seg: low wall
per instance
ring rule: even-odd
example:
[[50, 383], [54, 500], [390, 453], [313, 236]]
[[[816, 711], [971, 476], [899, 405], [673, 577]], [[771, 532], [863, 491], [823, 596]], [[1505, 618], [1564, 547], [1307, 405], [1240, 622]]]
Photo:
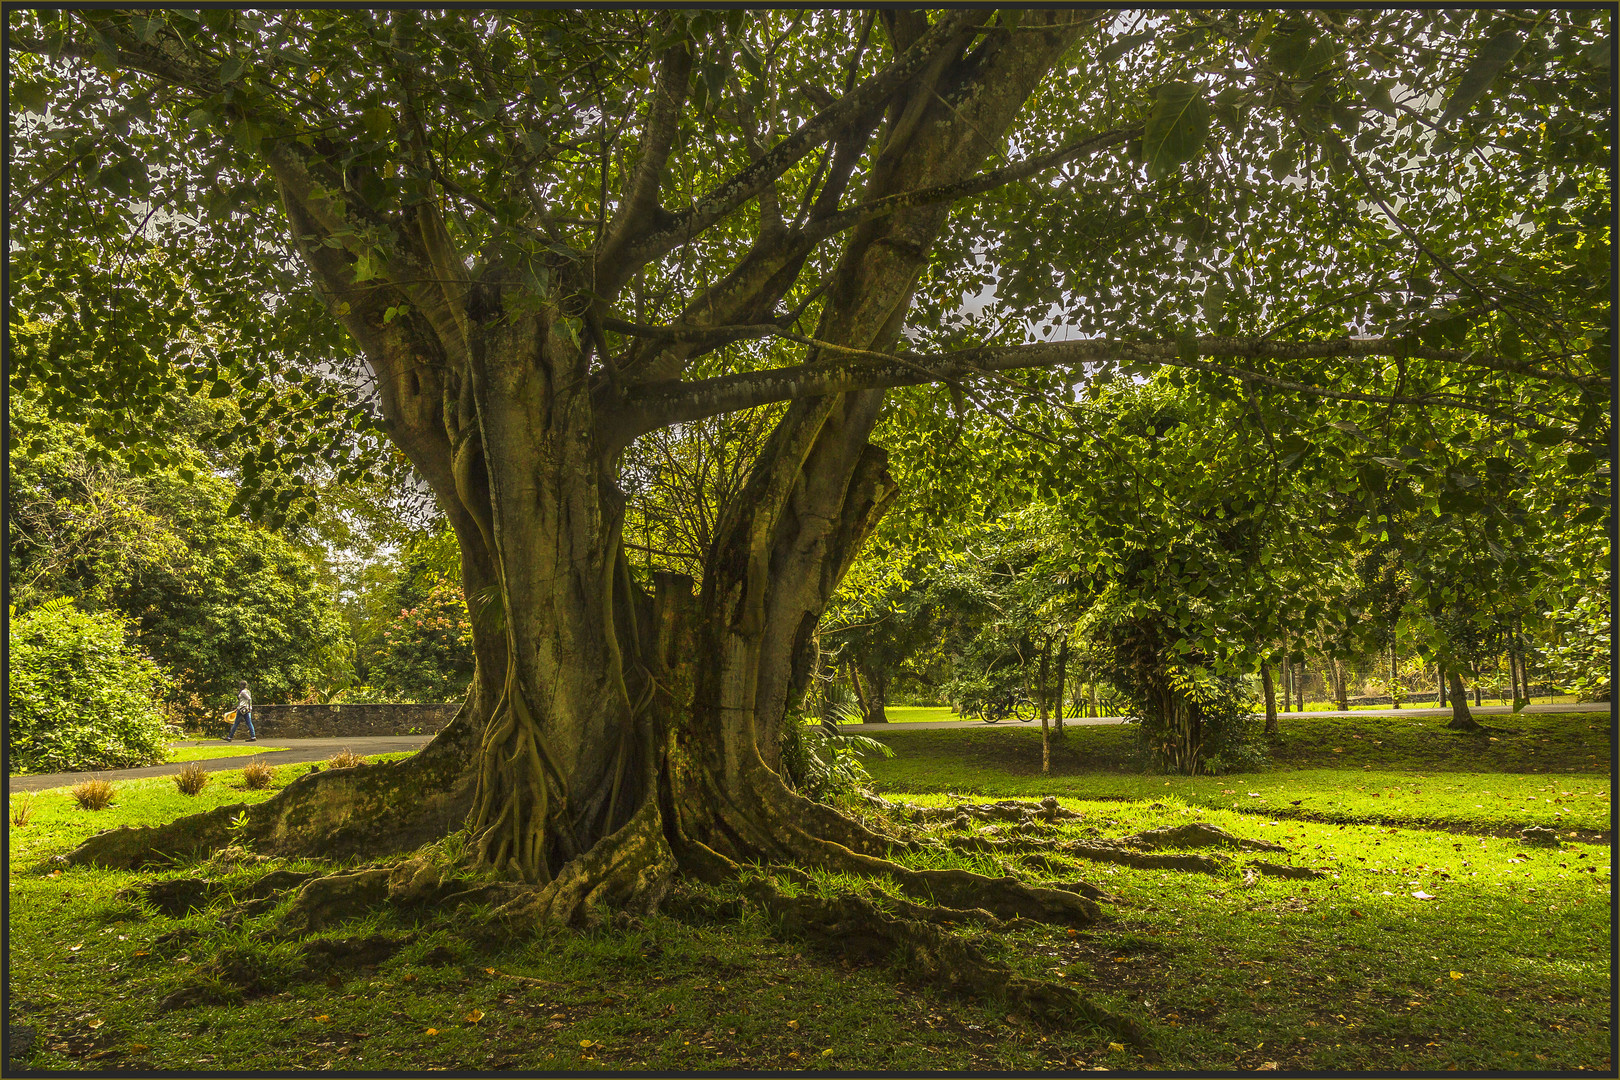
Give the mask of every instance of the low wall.
[[435, 734], [452, 720], [460, 707], [460, 702], [438, 704], [259, 705], [254, 710], [253, 721], [260, 738], [308, 738], [424, 734]]

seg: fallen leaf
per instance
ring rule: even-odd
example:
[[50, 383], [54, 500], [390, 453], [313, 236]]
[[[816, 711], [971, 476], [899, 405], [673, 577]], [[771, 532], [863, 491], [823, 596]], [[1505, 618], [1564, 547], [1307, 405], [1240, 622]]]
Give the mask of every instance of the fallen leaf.
[[1269, 1062], [1265, 1062], [1257, 1067], [1257, 1071], [1274, 1071], [1279, 1069], [1279, 1065], [1278, 1062], [1273, 1061]]
[[1449, 973], [1451, 978], [1455, 980], [1459, 980], [1463, 978], [1463, 974], [1454, 970]]
[[149, 955], [149, 952], [145, 950], [138, 950], [133, 953], [133, 956], [137, 957], [141, 957]]
[[330, 1018], [328, 1014], [322, 1014], [314, 1018], [316, 1022], [328, 1022]]
[[87, 1026], [92, 1029], [96, 1029], [103, 1025], [104, 1021], [98, 1018], [88, 1022]]
[[598, 1044], [589, 1039], [585, 1039], [580, 1041], [579, 1045], [583, 1048], [589, 1048]]
[[480, 1022], [485, 1015], [481, 1010], [473, 1009], [465, 1017], [466, 1021], [471, 1024], [476, 1024]]
[[829, 1048], [822, 1051], [822, 1056], [831, 1056], [834, 1052], [833, 1048]]
[[417, 981], [418, 976], [413, 973], [408, 973], [401, 976], [401, 981], [409, 983]]
[[430, 1027], [425, 1030], [425, 1034], [431, 1036], [439, 1034], [438, 1029]]
[[799, 1052], [795, 1051], [790, 1051], [788, 1055], [789, 1060], [793, 1061], [797, 1061], [801, 1058]]
[[483, 970], [485, 970], [486, 974], [493, 975], [497, 974], [496, 969], [491, 967], [487, 967]]
[[787, 1027], [792, 1030], [797, 1030], [799, 1026], [799, 1022], [795, 1019], [787, 1021]]
[[1422, 900], [1430, 900], [1436, 897], [1421, 890], [1418, 890], [1411, 893], [1412, 897]]
[[82, 943], [70, 947], [69, 950], [71, 952], [76, 952], [82, 949], [83, 947]]
[[131, 1053], [143, 1053], [149, 1050], [149, 1045], [141, 1043], [133, 1043], [128, 1045], [127, 1051]]
[[1124, 1051], [1125, 1048], [1123, 1044], [1115, 1042], [1109, 1042], [1109, 1049], [1113, 1051]]

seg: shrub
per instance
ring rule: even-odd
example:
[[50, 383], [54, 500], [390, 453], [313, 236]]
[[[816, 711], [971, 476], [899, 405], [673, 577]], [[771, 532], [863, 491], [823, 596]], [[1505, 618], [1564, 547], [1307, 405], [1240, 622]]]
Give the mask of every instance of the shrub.
[[74, 785], [69, 791], [82, 809], [93, 811], [99, 811], [111, 803], [115, 793], [113, 785], [102, 778], [91, 778]]
[[356, 767], [365, 763], [363, 756], [356, 754], [346, 747], [326, 760], [330, 768], [349, 768]]
[[243, 768], [243, 780], [247, 788], [256, 790], [265, 788], [272, 780], [275, 771], [270, 765], [259, 761], [252, 761]]
[[175, 776], [175, 782], [179, 791], [183, 794], [190, 796], [195, 796], [208, 784], [210, 777], [199, 761], [185, 764]]
[[18, 773], [66, 772], [156, 764], [166, 760], [166, 742], [175, 735], [159, 705], [169, 680], [155, 662], [127, 646], [123, 621], [117, 615], [84, 613], [64, 598], [39, 606], [12, 619], [10, 630], [9, 750], [12, 769]]
[[11, 802], [11, 822], [17, 828], [27, 827], [35, 810], [33, 793], [23, 793], [14, 797]]
[[458, 586], [441, 579], [418, 604], [403, 609], [383, 633], [382, 647], [371, 656], [368, 682], [386, 694], [385, 701], [451, 702], [465, 695], [473, 671], [472, 636], [466, 603]]

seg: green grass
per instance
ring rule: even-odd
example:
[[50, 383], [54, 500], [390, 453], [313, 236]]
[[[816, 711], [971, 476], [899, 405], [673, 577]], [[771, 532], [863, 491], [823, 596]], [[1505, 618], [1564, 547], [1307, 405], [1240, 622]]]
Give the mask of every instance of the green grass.
[[1496, 735], [1462, 735], [1445, 731], [1442, 719], [1303, 717], [1284, 725], [1269, 768], [1257, 772], [1195, 777], [1142, 774], [1137, 764], [1134, 726], [1070, 727], [1052, 750], [1052, 774], [1041, 776], [1039, 730], [931, 729], [877, 733], [897, 753], [890, 759], [870, 755], [865, 762], [881, 789], [912, 792], [976, 792], [1003, 797], [1038, 797], [1051, 794], [1093, 799], [1154, 799], [1169, 794], [1195, 805], [1265, 814], [1271, 817], [1484, 830], [1516, 830], [1532, 824], [1595, 835], [1609, 830], [1608, 721], [1606, 714], [1568, 713], [1497, 717]]
[[243, 746], [215, 742], [210, 745], [187, 746], [169, 749], [168, 763], [176, 763], [199, 760], [209, 760], [257, 754], [288, 749], [284, 747], [272, 746], [259, 747], [255, 745]]
[[[1167, 1069], [1399, 1070], [1608, 1070], [1608, 851], [1568, 837], [1560, 848], [1529, 847], [1512, 838], [1408, 827], [1409, 804], [1478, 801], [1476, 825], [1523, 822], [1469, 786], [1538, 785], [1537, 821], [1561, 805], [1606, 828], [1606, 775], [1460, 771], [1444, 744], [1354, 721], [1367, 744], [1336, 755], [1303, 744], [1335, 729], [1284, 729], [1302, 745], [1278, 747], [1287, 768], [1243, 776], [1169, 780], [1126, 772], [1117, 728], [1071, 729], [1065, 776], [1040, 778], [1037, 733], [964, 729], [885, 732], [898, 757], [871, 763], [892, 793], [922, 760], [950, 775], [913, 801], [946, 804], [945, 790], [1034, 795], [1054, 791], [1084, 817], [1061, 827], [1065, 837], [1110, 836], [1197, 819], [1284, 844], [1293, 854], [1268, 858], [1324, 869], [1328, 877], [1305, 882], [1244, 874], [1245, 855], [1220, 875], [1186, 874], [1066, 860], [1013, 868], [1031, 880], [1086, 878], [1118, 897], [1102, 925], [1078, 934], [1039, 925], [971, 935], [990, 955], [1030, 976], [1063, 981], [1148, 1025]], [[478, 912], [379, 911], [319, 936], [411, 935], [408, 945], [373, 967], [311, 973], [277, 930], [278, 909], [248, 915], [227, 927], [222, 906], [173, 920], [116, 894], [136, 882], [196, 874], [234, 891], [273, 868], [315, 868], [315, 863], [209, 861], [151, 874], [53, 868], [48, 858], [110, 824], [148, 824], [209, 806], [265, 798], [311, 766], [284, 765], [266, 792], [240, 790], [240, 772], [222, 772], [195, 800], [178, 795], [168, 777], [129, 782], [108, 810], [80, 812], [62, 790], [39, 794], [33, 824], [11, 831], [11, 1021], [38, 1035], [26, 1068], [192, 1070], [704, 1070], [769, 1069], [1019, 1071], [1144, 1068], [1146, 1063], [1085, 1024], [1037, 1027], [992, 1004], [956, 998], [910, 977], [906, 966], [851, 966], [779, 938], [759, 917], [704, 914], [737, 894], [722, 887], [677, 894], [660, 915], [593, 931], [481, 929]], [[1535, 739], [1548, 768], [1584, 747], [1607, 757], [1607, 738], [1566, 713], [1508, 739]], [[1302, 820], [1290, 777], [1316, 774], [1311, 791], [1355, 803]], [[996, 859], [930, 851], [896, 856], [913, 864], [1004, 872]], [[1535, 765], [1481, 740], [1469, 758], [1477, 769]], [[166, 1010], [154, 1005], [183, 987], [203, 994], [202, 1003]], [[855, 883], [819, 876], [818, 888], [835, 891]], [[1351, 821], [1363, 803], [1376, 816]], [[1428, 752], [1403, 764], [1392, 754]]]

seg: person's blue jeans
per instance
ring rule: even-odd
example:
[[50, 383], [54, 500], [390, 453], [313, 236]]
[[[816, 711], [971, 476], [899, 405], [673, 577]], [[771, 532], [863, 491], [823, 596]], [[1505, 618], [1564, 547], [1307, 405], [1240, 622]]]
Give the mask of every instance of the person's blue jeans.
[[246, 722], [249, 732], [250, 739], [256, 739], [256, 731], [253, 724], [251, 710], [242, 710], [238, 709], [226, 741], [232, 741], [240, 724]]

